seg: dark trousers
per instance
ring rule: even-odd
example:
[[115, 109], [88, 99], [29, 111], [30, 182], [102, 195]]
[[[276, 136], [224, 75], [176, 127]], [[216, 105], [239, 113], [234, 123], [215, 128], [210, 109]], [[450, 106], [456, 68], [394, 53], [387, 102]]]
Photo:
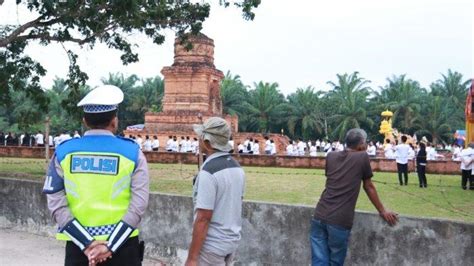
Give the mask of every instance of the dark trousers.
[[463, 189], [467, 189], [468, 181], [469, 183], [469, 189], [474, 190], [474, 178], [471, 174], [471, 170], [462, 170], [462, 187]]
[[426, 166], [424, 165], [417, 165], [417, 170], [419, 181], [419, 186], [422, 187], [427, 187], [426, 172]]
[[[138, 237], [132, 237], [127, 240], [117, 251], [111, 258], [100, 264], [100, 265], [115, 266], [141, 266], [141, 255], [139, 242]], [[71, 241], [67, 241], [65, 251], [65, 266], [87, 266], [89, 265], [87, 256]]]
[[403, 184], [402, 181], [402, 172], [404, 176], [404, 184], [407, 185], [408, 179], [408, 164], [403, 164], [397, 163], [397, 167], [399, 180], [401, 186]]

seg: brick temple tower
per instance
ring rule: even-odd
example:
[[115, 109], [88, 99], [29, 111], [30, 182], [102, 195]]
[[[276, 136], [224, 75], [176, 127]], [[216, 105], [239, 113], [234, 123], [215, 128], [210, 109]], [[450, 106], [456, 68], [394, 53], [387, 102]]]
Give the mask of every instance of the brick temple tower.
[[188, 41], [192, 43], [192, 49], [188, 50], [180, 43], [180, 39], [176, 39], [174, 49], [175, 54], [173, 66], [165, 67], [161, 71], [164, 77], [164, 97], [162, 103], [162, 112], [156, 113], [145, 113], [145, 126], [142, 132], [125, 132], [125, 134], [135, 134], [139, 133], [143, 134], [158, 135], [160, 142], [164, 143], [168, 135], [174, 135], [181, 136], [185, 135], [194, 136], [192, 124], [198, 124], [210, 117], [215, 116], [222, 117], [228, 121], [231, 127], [233, 133], [237, 132], [238, 126], [238, 118], [235, 116], [223, 116], [222, 109], [222, 103], [220, 93], [220, 83], [224, 76], [223, 72], [215, 68], [214, 61], [214, 41], [203, 34], [198, 35], [189, 37]]
[[[214, 41], [203, 34], [195, 36], [190, 36], [188, 41], [192, 43], [193, 48], [189, 50], [182, 46], [179, 39], [175, 39], [174, 60], [172, 66], [164, 67], [161, 72], [164, 77], [164, 96], [162, 102], [162, 112], [155, 113], [149, 112], [145, 114], [145, 124], [143, 130], [124, 130], [125, 135], [157, 136], [162, 148], [169, 136], [175, 136], [179, 138], [183, 136], [195, 137], [192, 124], [200, 124], [210, 117], [215, 116], [223, 117], [229, 123], [235, 143], [243, 142], [246, 138], [251, 137], [260, 141], [262, 150], [265, 142], [263, 133], [238, 133], [238, 116], [223, 115], [222, 102], [220, 92], [220, 83], [224, 76], [222, 72], [214, 66]], [[289, 138], [276, 134], [265, 134], [273, 139], [277, 145], [279, 154], [283, 154]]]

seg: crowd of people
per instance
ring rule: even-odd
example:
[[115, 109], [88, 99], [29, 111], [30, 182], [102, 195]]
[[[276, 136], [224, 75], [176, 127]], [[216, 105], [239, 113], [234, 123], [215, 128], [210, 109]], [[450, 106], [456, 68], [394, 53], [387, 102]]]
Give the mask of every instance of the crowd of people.
[[[408, 163], [415, 162], [420, 188], [427, 188], [426, 170], [427, 162], [446, 158], [446, 155], [439, 154], [436, 150], [443, 150], [451, 152], [451, 160], [461, 162], [460, 166], [462, 175], [461, 188], [474, 190], [474, 147], [463, 148], [457, 144], [449, 145], [434, 145], [428, 142], [425, 137], [417, 143], [407, 143], [407, 136], [401, 136], [401, 142], [388, 140], [384, 143], [368, 141], [366, 151], [370, 158], [378, 157], [395, 160], [400, 184], [402, 186], [408, 184]], [[81, 138], [78, 130], [71, 134], [67, 131], [60, 133], [50, 134], [47, 139], [43, 132], [39, 131], [35, 134], [24, 133], [19, 135], [9, 132], [5, 134], [0, 131], [0, 145], [7, 146], [31, 146], [43, 147], [47, 145], [55, 148], [64, 141], [74, 138]], [[290, 140], [285, 152], [287, 156], [308, 156], [313, 157], [322, 156], [327, 157], [329, 153], [344, 150], [346, 145], [338, 141], [328, 141], [322, 140], [310, 141], [298, 140]], [[242, 154], [261, 155], [277, 155], [277, 146], [273, 139], [264, 136], [265, 143], [261, 146], [259, 140], [248, 136], [244, 142], [238, 142], [235, 150], [234, 141], [231, 136], [228, 143], [232, 148], [231, 152]], [[199, 143], [197, 137], [183, 136], [178, 137], [169, 135], [163, 150], [169, 152], [177, 152], [198, 154]], [[142, 150], [147, 152], [160, 151], [160, 141], [156, 135], [152, 136], [147, 135], [143, 138], [140, 134], [136, 136], [130, 135], [128, 137], [136, 142]]]
[[35, 146], [39, 147], [43, 147], [48, 144], [51, 147], [56, 147], [64, 141], [68, 140], [72, 138], [80, 138], [81, 136], [77, 130], [71, 135], [69, 132], [65, 131], [61, 133], [50, 134], [47, 139], [45, 134], [41, 131], [39, 131], [35, 134], [36, 133], [30, 133], [32, 134], [26, 132], [21, 134], [17, 134], [10, 132], [5, 133], [0, 131], [0, 146], [24, 146], [31, 147]]

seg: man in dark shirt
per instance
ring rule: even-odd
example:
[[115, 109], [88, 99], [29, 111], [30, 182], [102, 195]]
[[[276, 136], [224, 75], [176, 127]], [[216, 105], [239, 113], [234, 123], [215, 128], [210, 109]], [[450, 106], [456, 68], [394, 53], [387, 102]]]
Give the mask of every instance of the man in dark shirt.
[[397, 214], [386, 210], [378, 197], [375, 187], [371, 181], [373, 175], [368, 156], [366, 152], [366, 141], [367, 135], [365, 131], [361, 129], [352, 129], [347, 132], [345, 140], [346, 147], [344, 151], [338, 152], [332, 152], [327, 155], [326, 162], [325, 174], [327, 178], [326, 182], [326, 186], [317, 205], [312, 222], [310, 239], [312, 252], [312, 265], [343, 265], [346, 254], [349, 237], [354, 217], [355, 208], [360, 189], [361, 182], [369, 198], [378, 211], [381, 217], [391, 225], [395, 225], [398, 219]]

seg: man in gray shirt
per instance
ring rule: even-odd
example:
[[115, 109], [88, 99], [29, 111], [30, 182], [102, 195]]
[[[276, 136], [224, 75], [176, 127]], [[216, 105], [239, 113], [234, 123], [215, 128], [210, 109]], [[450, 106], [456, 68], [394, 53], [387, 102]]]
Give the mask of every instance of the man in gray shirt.
[[193, 190], [194, 212], [194, 219], [192, 239], [186, 264], [187, 266], [196, 265], [230, 265], [241, 237], [242, 215], [242, 202], [245, 184], [245, 174], [239, 163], [232, 158], [229, 152], [233, 148], [228, 143], [231, 134], [230, 128], [224, 118], [212, 117], [202, 125], [195, 125], [194, 129], [201, 140], [200, 148], [208, 157], [201, 167], [195, 182]]
[[346, 254], [351, 229], [354, 217], [355, 208], [360, 189], [361, 183], [363, 183], [363, 187], [369, 198], [378, 211], [381, 217], [391, 225], [397, 224], [397, 214], [386, 210], [378, 197], [375, 187], [371, 181], [372, 172], [368, 155], [366, 152], [366, 141], [367, 135], [365, 131], [361, 129], [352, 129], [347, 132], [345, 140], [346, 148], [342, 151], [329, 153], [326, 160], [325, 174], [327, 178], [325, 188], [316, 207], [314, 217], [312, 221], [310, 237], [312, 256], [312, 265], [343, 265]]

